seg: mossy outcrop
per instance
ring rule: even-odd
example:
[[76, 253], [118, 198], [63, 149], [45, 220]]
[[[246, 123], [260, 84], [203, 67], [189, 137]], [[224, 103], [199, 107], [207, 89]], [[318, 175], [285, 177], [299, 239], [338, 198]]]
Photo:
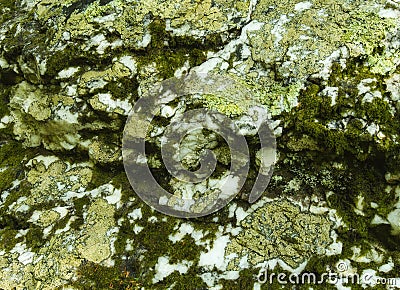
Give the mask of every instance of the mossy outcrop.
[[[311, 272], [319, 276], [328, 271], [339, 273], [338, 264], [345, 261], [347, 273], [373, 273], [373, 279], [396, 277], [400, 271], [400, 68], [400, 6], [398, 1], [373, 0], [259, 1], [215, 1], [45, 0], [7, 1], [0, 2], [0, 286], [5, 289], [168, 289], [264, 289], [257, 281], [257, 272], [266, 267], [271, 271], [288, 273]], [[140, 200], [131, 187], [124, 171], [121, 150], [124, 125], [132, 108], [155, 84], [174, 76], [178, 78], [192, 71], [228, 76], [235, 79], [249, 92], [246, 98], [235, 99], [234, 92], [185, 97], [197, 106], [218, 111], [232, 118], [240, 118], [250, 104], [257, 104], [269, 112], [270, 125], [277, 139], [277, 160], [273, 177], [263, 197], [251, 206], [242, 198], [252, 187], [246, 182], [240, 195], [220, 211], [205, 217], [189, 220], [174, 218], [154, 211]], [[203, 131], [200, 139], [209, 145], [196, 147], [184, 161], [194, 168], [202, 147], [214, 149], [220, 163], [225, 167], [230, 163], [229, 148], [215, 136]], [[158, 153], [150, 150], [148, 160], [160, 183], [170, 190], [175, 185], [168, 184]], [[253, 169], [263, 165], [259, 158], [264, 154], [256, 140], [248, 138]], [[168, 104], [154, 121], [164, 126], [180, 104]], [[253, 181], [257, 172], [250, 171], [248, 178]], [[316, 289], [327, 289], [328, 285], [312, 285]]]

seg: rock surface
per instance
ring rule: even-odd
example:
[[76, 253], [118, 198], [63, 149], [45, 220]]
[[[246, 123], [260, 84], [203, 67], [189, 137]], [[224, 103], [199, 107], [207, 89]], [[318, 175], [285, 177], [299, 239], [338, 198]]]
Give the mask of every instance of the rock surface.
[[[380, 279], [398, 277], [400, 269], [400, 4], [397, 0], [340, 1], [322, 0], [309, 1], [229, 0], [204, 1], [62, 0], [3, 0], [0, 6], [0, 289], [236, 289], [279, 289], [276, 278], [271, 286], [256, 280], [260, 270], [268, 269], [269, 273], [314, 273], [319, 277], [325, 273], [371, 275], [360, 282], [362, 287], [373, 287]], [[252, 205], [244, 200], [248, 186], [222, 210], [205, 217], [188, 220], [167, 216], [153, 210], [139, 199], [129, 184], [122, 162], [122, 140], [124, 125], [133, 106], [155, 84], [172, 77], [181, 77], [192, 71], [224, 75], [237, 79], [250, 93], [247, 99], [233, 99], [231, 95], [203, 94], [198, 105], [247, 122], [242, 114], [250, 101], [267, 109], [276, 136], [277, 160], [271, 181], [262, 198]], [[218, 137], [202, 132], [186, 142], [187, 154], [180, 157], [189, 169], [198, 166], [198, 155], [204, 148], [214, 150], [220, 166], [230, 164], [229, 150]], [[265, 152], [250, 141], [254, 169], [265, 166], [260, 158]], [[350, 289], [351, 284], [341, 280], [334, 285], [309, 285], [316, 289]], [[170, 118], [182, 107], [171, 104], [160, 109], [161, 117]], [[182, 185], [160, 176], [159, 181], [168, 188], [181, 189]], [[157, 170], [163, 167], [157, 156], [148, 156], [151, 167]], [[151, 143], [160, 142], [154, 129]], [[250, 170], [249, 180], [256, 178]]]

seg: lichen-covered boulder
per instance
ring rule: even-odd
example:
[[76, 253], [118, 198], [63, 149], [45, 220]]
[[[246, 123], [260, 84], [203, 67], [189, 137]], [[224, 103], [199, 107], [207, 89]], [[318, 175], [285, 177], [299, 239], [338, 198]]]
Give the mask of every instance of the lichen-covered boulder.
[[[400, 284], [395, 278], [400, 271], [400, 43], [400, 3], [396, 0], [352, 1], [348, 0], [282, 1], [257, 0], [226, 1], [62, 0], [3, 0], [0, 6], [0, 289], [277, 289], [282, 286], [276, 279], [260, 280], [260, 273], [313, 274], [320, 278], [329, 273], [361, 276], [360, 287], [373, 287], [383, 281]], [[191, 220], [159, 213], [143, 201], [124, 168], [124, 129], [134, 108], [156, 88], [170, 80], [182, 80], [194, 73], [203, 76], [203, 84], [212, 75], [236, 81], [233, 89], [218, 92], [211, 87], [198, 93], [187, 92], [179, 98], [159, 104], [148, 132], [142, 130], [148, 120], [138, 118], [125, 134], [146, 140], [146, 156], [136, 159], [147, 165], [158, 183], [176, 199], [183, 196], [211, 197], [215, 185], [228, 175], [232, 149], [216, 131], [197, 130], [182, 139], [180, 152], [167, 151], [189, 171], [198, 170], [205, 152], [213, 151], [218, 167], [209, 180], [188, 184], [178, 178], [171, 178], [159, 151], [166, 138], [181, 131], [165, 129], [178, 116], [195, 109], [217, 112], [238, 125], [249, 148], [249, 170], [243, 185], [219, 211]], [[268, 126], [276, 139], [276, 160], [257, 137], [257, 109], [267, 112]], [[258, 173], [273, 176], [259, 200], [248, 200]], [[309, 285], [316, 289], [329, 289], [326, 281], [321, 285]], [[352, 287], [351, 282], [343, 280], [336, 287]]]

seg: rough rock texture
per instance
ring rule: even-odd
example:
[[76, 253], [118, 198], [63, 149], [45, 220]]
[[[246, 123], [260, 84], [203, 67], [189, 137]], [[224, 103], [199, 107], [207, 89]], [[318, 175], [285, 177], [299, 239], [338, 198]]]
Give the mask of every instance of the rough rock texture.
[[[284, 1], [254, 0], [179, 1], [109, 0], [2, 0], [0, 7], [0, 288], [7, 289], [247, 289], [279, 289], [277, 281], [271, 286], [257, 283], [259, 270], [268, 267], [269, 272], [322, 274], [326, 272], [369, 274], [373, 278], [362, 282], [364, 287], [373, 286], [377, 279], [400, 276], [400, 3], [396, 0], [351, 1], [347, 0]], [[122, 132], [129, 112], [137, 101], [156, 83], [174, 76], [179, 77], [193, 70], [204, 73], [211, 72], [236, 78], [252, 92], [248, 99], [270, 111], [271, 125], [277, 138], [278, 159], [272, 179], [262, 199], [252, 205], [238, 197], [222, 210], [209, 216], [191, 220], [173, 218], [154, 211], [140, 200], [131, 188], [124, 171], [121, 153]], [[202, 96], [202, 106], [219, 111], [230, 117], [240, 116], [247, 104], [212, 94]], [[230, 164], [226, 147], [210, 144], [222, 165]], [[249, 144], [258, 167], [260, 152], [256, 144]], [[150, 156], [149, 162], [154, 169], [163, 167], [159, 160]], [[313, 285], [313, 289], [336, 289], [341, 285]], [[203, 142], [218, 142], [218, 137], [202, 135]], [[190, 168], [196, 161], [195, 155], [184, 160]], [[168, 115], [174, 108], [165, 108], [162, 114]]]
[[332, 242], [330, 236], [330, 230], [331, 226], [329, 221], [324, 215], [314, 215], [302, 212], [299, 208], [286, 200], [280, 200], [276, 202], [271, 202], [266, 204], [247, 217], [241, 223], [243, 230], [230, 245], [226, 253], [230, 253], [230, 247], [234, 253], [238, 250], [234, 248], [237, 244], [245, 252], [239, 255], [247, 254], [249, 257], [249, 262], [254, 265], [269, 259], [280, 258], [291, 267], [295, 267], [311, 256], [325, 254], [325, 248]]

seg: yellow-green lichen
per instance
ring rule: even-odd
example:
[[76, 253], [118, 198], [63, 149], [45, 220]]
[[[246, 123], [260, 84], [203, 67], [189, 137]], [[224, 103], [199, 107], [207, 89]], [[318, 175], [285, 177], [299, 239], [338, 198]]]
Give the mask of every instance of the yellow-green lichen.
[[240, 115], [244, 113], [244, 108], [239, 105], [241, 104], [235, 103], [235, 102], [225, 98], [224, 96], [212, 95], [203, 95], [202, 97], [205, 103], [208, 108], [230, 116]]
[[88, 71], [82, 74], [80, 78], [79, 85], [78, 93], [85, 96], [88, 92], [92, 92], [96, 89], [105, 87], [108, 82], [114, 81], [130, 76], [131, 73], [129, 69], [120, 62], [114, 62], [113, 66], [103, 71]]
[[338, 51], [345, 45], [351, 56], [367, 55], [372, 53], [374, 49], [378, 47], [389, 31], [396, 27], [396, 21], [386, 18], [382, 18], [378, 15], [379, 9], [383, 7], [383, 3], [373, 8], [362, 1], [354, 1], [354, 3], [347, 1], [314, 1], [307, 10], [295, 10], [296, 3], [292, 1], [281, 1], [277, 3], [267, 0], [259, 1], [252, 18], [265, 23], [260, 30], [249, 34], [253, 60], [262, 62], [269, 66], [274, 66], [279, 77], [291, 77], [297, 79], [303, 79], [310, 75], [319, 73], [326, 68], [325, 60], [337, 53], [336, 59], [342, 52]]
[[76, 146], [80, 138], [77, 132], [80, 127], [77, 120], [78, 115], [72, 111], [72, 106], [76, 103], [68, 96], [64, 96], [61, 94], [55, 94], [46, 90], [43, 86], [36, 87], [26, 82], [22, 82], [11, 90], [10, 104], [9, 106], [13, 120], [13, 133], [19, 140], [23, 141], [25, 146], [34, 147], [44, 144], [48, 149], [66, 149], [70, 150]]
[[83, 234], [77, 241], [78, 245], [77, 250], [82, 257], [87, 260], [92, 262], [99, 263], [110, 257], [111, 253], [110, 235], [107, 233], [115, 226], [114, 215], [114, 207], [102, 199], [98, 199], [91, 204], [88, 210], [85, 223], [83, 227]]
[[76, 270], [81, 264], [83, 260], [79, 256], [74, 248], [74, 243], [70, 240], [76, 236], [70, 235], [59, 234], [50, 238], [50, 240], [44, 245], [42, 245], [38, 252], [39, 260], [34, 264], [32, 273], [34, 274], [34, 278], [31, 280], [35, 281], [35, 286], [40, 289], [44, 289], [48, 290], [63, 286], [69, 281], [77, 278]]
[[121, 160], [122, 156], [121, 150], [118, 146], [114, 145], [110, 145], [102, 141], [96, 140], [95, 140], [89, 145], [88, 150], [89, 156], [94, 162], [98, 162], [103, 164], [116, 162]]
[[[269, 260], [278, 258], [282, 260], [288, 265], [294, 268], [298, 266], [305, 260], [313, 255], [324, 255], [326, 249], [332, 241], [330, 235], [331, 223], [325, 216], [312, 214], [308, 212], [302, 212], [299, 207], [293, 204], [289, 200], [282, 200], [269, 202], [248, 216], [241, 224], [244, 229], [228, 246], [226, 255], [239, 252], [243, 256], [248, 255], [248, 262], [253, 265]], [[238, 269], [235, 260], [229, 264], [230, 269]]]
[[302, 82], [297, 82], [284, 86], [278, 83], [271, 82], [270, 78], [264, 77], [260, 78], [257, 82], [251, 79], [246, 79], [244, 80], [234, 75], [229, 74], [229, 77], [233, 79], [238, 84], [230, 88], [215, 94], [205, 94], [201, 95], [201, 99], [206, 107], [220, 112], [229, 116], [238, 116], [246, 112], [250, 107], [263, 105], [272, 116], [278, 115], [285, 111], [289, 111], [299, 103], [297, 99], [303, 86]]
[[[33, 159], [28, 163], [32, 166], [27, 175], [27, 180], [33, 187], [29, 196], [27, 197], [26, 204], [33, 206], [36, 204], [62, 197], [66, 193], [72, 191], [82, 191], [90, 183], [92, 176], [92, 171], [89, 164], [84, 164], [72, 166], [68, 163], [62, 161], [55, 158], [47, 157], [49, 160], [47, 165], [39, 158]], [[46, 161], [46, 157], [42, 158]]]
[[375, 74], [379, 74], [384, 75], [392, 73], [394, 73], [396, 69], [400, 62], [399, 51], [393, 52], [387, 52], [385, 51], [383, 55], [377, 54], [372, 54], [368, 56], [368, 63], [371, 68], [371, 72]]
[[348, 25], [344, 28], [344, 32], [341, 36], [341, 40], [347, 45], [350, 50], [350, 55], [354, 57], [361, 55], [359, 54], [370, 55], [373, 53], [374, 49], [378, 47], [381, 40], [385, 38], [386, 34], [398, 24], [395, 20], [390, 18], [386, 19], [382, 19], [377, 13], [377, 11], [368, 11], [368, 6], [365, 5], [360, 7], [362, 11], [351, 11], [349, 14], [349, 18], [346, 22]]
[[72, 39], [91, 36], [95, 30], [96, 26], [101, 23], [104, 29], [118, 32], [122, 40], [126, 45], [138, 48], [145, 47], [149, 44], [150, 38], [148, 26], [151, 21], [152, 16], [166, 20], [170, 20], [171, 29], [180, 29], [188, 33], [199, 31], [200, 34], [209, 34], [239, 26], [236, 19], [246, 20], [249, 9], [250, 1], [233, 1], [229, 0], [207, 1], [197, 1], [193, 3], [187, 0], [177, 3], [171, 0], [167, 1], [138, 1], [134, 3], [119, 0], [111, 1], [103, 5], [100, 1], [91, 1], [85, 5], [77, 5], [76, 2], [68, 1], [62, 4], [51, 0], [42, 0], [37, 5], [35, 11], [39, 21], [45, 22], [52, 18], [58, 25], [52, 44], [62, 41], [64, 33], [68, 33]]

